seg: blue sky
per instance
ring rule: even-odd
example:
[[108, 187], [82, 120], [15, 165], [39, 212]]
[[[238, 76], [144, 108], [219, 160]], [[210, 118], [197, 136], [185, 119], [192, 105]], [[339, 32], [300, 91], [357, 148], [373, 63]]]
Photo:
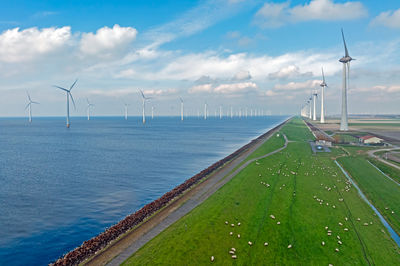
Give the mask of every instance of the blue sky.
[[122, 101], [131, 102], [132, 114], [139, 114], [141, 106], [137, 89], [141, 88], [155, 99], [147, 106], [154, 105], [159, 114], [178, 114], [180, 96], [187, 102], [187, 114], [196, 114], [207, 100], [212, 114], [221, 104], [227, 111], [231, 105], [237, 110], [246, 108], [263, 109], [275, 114], [292, 114], [298, 112], [311, 90], [317, 88], [321, 78], [320, 69], [324, 65], [328, 85], [327, 104], [328, 114], [338, 114], [340, 109], [341, 65], [337, 60], [343, 55], [340, 28], [344, 28], [351, 56], [358, 60], [352, 62], [349, 101], [349, 113], [399, 113], [400, 81], [400, 3], [396, 1], [379, 1], [325, 0], [298, 1], [219, 0], [201, 1], [17, 1], [2, 0], [0, 4], [0, 86], [0, 116], [21, 116], [25, 114], [26, 90], [41, 104], [33, 110], [36, 115], [63, 115], [63, 94], [50, 86], [54, 84], [65, 86], [80, 78], [73, 94], [77, 102], [77, 109], [72, 115], [84, 115], [86, 97], [96, 104], [94, 115], [118, 115], [123, 112]]

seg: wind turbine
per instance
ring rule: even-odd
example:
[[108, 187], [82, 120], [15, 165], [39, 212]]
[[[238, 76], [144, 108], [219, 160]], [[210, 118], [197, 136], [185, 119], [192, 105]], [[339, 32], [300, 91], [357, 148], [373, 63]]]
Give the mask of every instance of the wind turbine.
[[355, 59], [351, 58], [348, 51], [344, 36], [343, 29], [341, 29], [343, 42], [344, 44], [345, 51], [345, 55], [340, 59], [339, 58], [339, 62], [343, 63], [343, 70], [342, 91], [342, 111], [341, 118], [340, 131], [348, 131], [348, 121], [347, 100], [347, 92], [349, 83], [350, 69], [350, 62]]
[[152, 106], [151, 109], [151, 114], [153, 120], [154, 118], [154, 106]]
[[230, 116], [232, 120], [233, 117], [233, 108], [231, 105], [230, 112]]
[[324, 72], [322, 67], [322, 74], [323, 80], [321, 84], [320, 85], [322, 89], [321, 90], [321, 114], [320, 123], [325, 123], [325, 115], [324, 98], [324, 93], [325, 87], [329, 87], [328, 86], [325, 81]]
[[310, 96], [309, 101], [309, 119], [312, 119], [312, 106], [311, 105], [312, 99]]
[[125, 120], [129, 119], [128, 118], [128, 108], [129, 104], [124, 103], [124, 108]]
[[219, 118], [222, 119], [222, 107], [220, 104], [219, 109]]
[[140, 91], [142, 98], [142, 121], [144, 125], [146, 121], [145, 116], [145, 104], [146, 100], [152, 99], [149, 97], [145, 97], [145, 96], [142, 90], [140, 89], [138, 90]]
[[86, 97], [87, 105], [87, 119], [90, 120], [90, 108], [94, 106], [94, 105], [90, 103], [88, 99]]
[[74, 106], [74, 109], [76, 109], [75, 103], [71, 93], [72, 88], [74, 87], [78, 80], [77, 78], [74, 83], [71, 85], [69, 89], [66, 89], [62, 87], [54, 85], [53, 86], [66, 92], [67, 107], [66, 124], [68, 129], [70, 127], [69, 116], [69, 99], [70, 97]]
[[316, 90], [315, 90], [312, 95], [313, 97], [313, 120], [316, 121], [316, 103], [317, 97], [318, 95]]
[[30, 96], [27, 90], [26, 94], [27, 93], [29, 103], [28, 101], [28, 104], [26, 106], [25, 111], [28, 107], [29, 109], [29, 113], [28, 111], [29, 116], [29, 120], [30, 124], [32, 122], [32, 118], [31, 105], [34, 104], [40, 104], [37, 102], [32, 101]]
[[207, 118], [207, 104], [205, 101], [204, 108], [204, 120], [208, 119]]
[[180, 96], [181, 108], [181, 121], [185, 120], [184, 119], [184, 102], [182, 98]]

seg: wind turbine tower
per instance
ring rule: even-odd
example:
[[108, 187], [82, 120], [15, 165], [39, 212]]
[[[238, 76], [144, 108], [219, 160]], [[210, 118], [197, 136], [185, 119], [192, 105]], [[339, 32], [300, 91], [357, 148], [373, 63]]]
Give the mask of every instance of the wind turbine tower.
[[124, 109], [125, 113], [124, 111], [125, 116], [125, 120], [129, 119], [128, 118], [128, 108], [129, 104], [124, 103]]
[[317, 95], [318, 97], [317, 91], [314, 91], [313, 94], [313, 120], [316, 121], [316, 107]]
[[345, 51], [345, 55], [340, 59], [339, 58], [339, 62], [343, 63], [343, 67], [342, 94], [342, 105], [341, 116], [340, 131], [348, 131], [348, 120], [347, 99], [347, 92], [349, 83], [350, 67], [350, 62], [355, 59], [350, 57], [345, 40], [343, 29], [341, 29], [343, 42], [344, 44]]
[[145, 104], [146, 100], [152, 99], [149, 97], [145, 97], [145, 96], [142, 90], [139, 89], [140, 92], [142, 97], [142, 121], [144, 125], [146, 123], [145, 110]]
[[28, 107], [29, 109], [28, 111], [29, 119], [30, 124], [32, 121], [32, 104], [40, 104], [37, 102], [32, 101], [30, 96], [27, 90], [28, 101], [29, 101], [26, 107], [25, 106], [25, 111]]
[[219, 111], [219, 118], [222, 119], [222, 107], [220, 104]]
[[321, 84], [320, 83], [321, 89], [321, 114], [320, 123], [325, 123], [325, 115], [324, 98], [324, 93], [325, 87], [328, 87], [325, 81], [324, 72], [322, 67], [322, 74], [323, 80]]
[[181, 106], [181, 121], [185, 120], [184, 119], [184, 102], [182, 98], [180, 96]]
[[204, 106], [204, 120], [208, 119], [207, 118], [207, 103], [205, 103]]
[[312, 119], [312, 108], [311, 101], [312, 103], [312, 99], [310, 96], [308, 103], [309, 101], [309, 119]]
[[94, 106], [94, 105], [90, 103], [88, 99], [86, 97], [87, 105], [87, 120], [90, 120], [90, 108]]
[[75, 103], [71, 93], [72, 88], [74, 87], [78, 80], [76, 79], [74, 83], [71, 85], [69, 89], [65, 89], [65, 88], [54, 85], [54, 87], [55, 87], [62, 90], [66, 92], [67, 111], [66, 120], [66, 125], [68, 129], [70, 127], [69, 108], [69, 98], [71, 98], [73, 104], [75, 109], [76, 109]]
[[151, 114], [153, 120], [154, 118], [154, 106], [152, 106], [151, 108], [151, 112], [153, 112]]

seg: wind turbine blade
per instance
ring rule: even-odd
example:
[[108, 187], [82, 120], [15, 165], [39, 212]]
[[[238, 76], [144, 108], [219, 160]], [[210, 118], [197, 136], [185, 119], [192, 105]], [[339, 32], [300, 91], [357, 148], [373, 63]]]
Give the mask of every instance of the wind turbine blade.
[[183, 99], [180, 97], [179, 97], [181, 102], [183, 103]]
[[68, 91], [68, 94], [71, 98], [72, 102], [74, 106], [75, 111], [76, 110], [76, 106], [73, 98], [71, 93]]
[[343, 32], [343, 28], [341, 29], [343, 41], [345, 50], [345, 57], [348, 57], [349, 55], [347, 47], [345, 40], [344, 33]]
[[325, 85], [325, 80], [323, 67], [321, 68], [322, 70], [323, 82]]
[[88, 104], [89, 106], [90, 104], [90, 103], [87, 97], [86, 100]]
[[29, 103], [26, 105], [25, 110], [28, 108], [31, 103], [32, 102]]
[[39, 104], [41, 103], [32, 101], [31, 103], [35, 104]]
[[140, 88], [139, 90], [143, 99], [147, 99], [146, 98], [142, 90]]
[[28, 98], [29, 102], [32, 102], [31, 98], [28, 91], [26, 91]]
[[52, 86], [55, 87], [65, 91], [68, 92], [68, 90], [64, 88], [54, 85]]
[[77, 83], [78, 79], [75, 80], [75, 81], [71, 86], [69, 90], [73, 90], [72, 89], [75, 85]]

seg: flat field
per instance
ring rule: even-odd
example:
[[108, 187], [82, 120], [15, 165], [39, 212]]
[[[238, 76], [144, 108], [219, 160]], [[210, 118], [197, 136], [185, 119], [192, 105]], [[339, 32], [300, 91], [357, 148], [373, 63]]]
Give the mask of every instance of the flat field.
[[[313, 155], [307, 141], [313, 137], [301, 119], [294, 118], [281, 129], [291, 142], [286, 149], [269, 157], [253, 162], [203, 203], [150, 241], [126, 261], [123, 265], [190, 265], [194, 264], [239, 265], [362, 265], [400, 265], [400, 250], [372, 210], [359, 196], [356, 190], [349, 185], [347, 180], [335, 164], [333, 159], [344, 154], [343, 150], [334, 148], [331, 153], [320, 153]], [[282, 139], [272, 137], [263, 145], [272, 147], [282, 145]], [[210, 262], [213, 255], [214, 261]]]

